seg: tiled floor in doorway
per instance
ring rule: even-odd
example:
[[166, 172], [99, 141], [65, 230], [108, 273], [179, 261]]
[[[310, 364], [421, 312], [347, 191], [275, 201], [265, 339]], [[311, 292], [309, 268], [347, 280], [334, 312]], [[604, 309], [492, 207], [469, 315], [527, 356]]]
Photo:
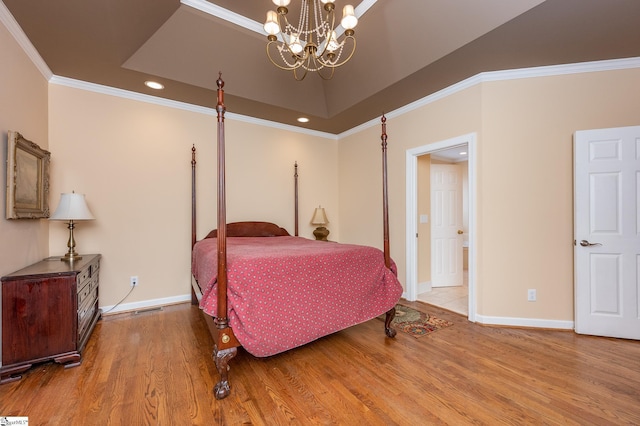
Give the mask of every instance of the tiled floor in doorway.
[[454, 287], [444, 287], [434, 288], [428, 292], [418, 294], [418, 300], [467, 316], [468, 316], [468, 271], [464, 270], [464, 276], [463, 285]]

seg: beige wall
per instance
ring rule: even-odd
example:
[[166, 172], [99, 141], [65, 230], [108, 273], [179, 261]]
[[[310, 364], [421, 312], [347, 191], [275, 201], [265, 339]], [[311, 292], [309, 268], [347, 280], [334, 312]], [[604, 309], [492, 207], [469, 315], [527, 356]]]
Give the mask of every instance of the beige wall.
[[[216, 226], [216, 116], [166, 107], [57, 85], [50, 85], [50, 147], [56, 159], [52, 164], [52, 202], [56, 206], [59, 193], [73, 191], [84, 193], [96, 220], [77, 224], [75, 234], [79, 253], [98, 252], [103, 254], [100, 283], [100, 306], [112, 306], [129, 292], [129, 276], [139, 276], [139, 286], [123, 303], [168, 299], [190, 294], [190, 261], [191, 145], [197, 145], [198, 213], [199, 239]], [[333, 236], [338, 237], [337, 192], [337, 141], [329, 139], [274, 129], [226, 118], [226, 136], [227, 221], [264, 220], [276, 222], [293, 233], [294, 161], [298, 161], [300, 180], [300, 235], [312, 238], [312, 227], [309, 222], [315, 206], [322, 203], [330, 216]], [[68, 232], [63, 223], [51, 225], [50, 250], [53, 255], [64, 253]]]
[[[36, 143], [43, 149], [48, 149], [47, 124], [47, 99], [48, 84], [46, 80], [3, 25], [0, 25], [0, 51], [2, 55], [0, 70], [0, 164], [2, 164], [2, 189], [6, 188], [7, 130], [19, 131], [25, 138]], [[48, 253], [48, 220], [5, 220], [6, 192], [2, 191], [2, 209], [0, 221], [0, 277], [47, 257]]]
[[[477, 313], [485, 317], [507, 317], [573, 321], [572, 135], [575, 130], [636, 125], [640, 123], [640, 69], [624, 70], [482, 83], [388, 121], [391, 230], [391, 252], [398, 265], [401, 282], [405, 281], [405, 150], [476, 131], [478, 138], [476, 185], [477, 189]], [[380, 132], [379, 128], [372, 128], [340, 140], [340, 188], [341, 234], [346, 239], [381, 246], [381, 238], [372, 238], [369, 229], [381, 229], [381, 219], [369, 212], [379, 209], [378, 155], [371, 143]], [[526, 302], [528, 288], [537, 288], [538, 302]], [[368, 188], [367, 194], [351, 195], [361, 188]]]
[[[625, 126], [640, 124], [640, 69], [632, 69], [490, 83], [483, 84], [483, 124], [480, 145], [479, 224], [480, 229], [479, 264], [481, 310], [485, 315], [573, 320], [573, 228], [572, 135], [577, 130]], [[527, 288], [536, 288], [538, 301], [534, 303], [526, 301]]]
[[[388, 152], [390, 235], [391, 254], [398, 266], [400, 280], [404, 285], [406, 260], [405, 255], [406, 178], [405, 169], [406, 150], [476, 131], [481, 128], [480, 99], [480, 86], [475, 86], [404, 114], [387, 120]], [[339, 143], [340, 219], [340, 234], [344, 242], [352, 242], [371, 245], [382, 248], [382, 186], [380, 136], [381, 129], [378, 125], [341, 139]]]

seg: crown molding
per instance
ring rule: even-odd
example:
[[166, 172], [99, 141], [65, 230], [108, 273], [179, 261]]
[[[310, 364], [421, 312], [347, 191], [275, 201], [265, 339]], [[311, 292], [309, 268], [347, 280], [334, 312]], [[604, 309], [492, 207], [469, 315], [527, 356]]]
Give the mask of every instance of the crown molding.
[[[563, 75], [640, 68], [640, 57], [620, 59], [569, 64], [479, 73], [439, 91], [385, 114], [388, 119], [395, 118], [482, 83]], [[62, 77], [54, 76], [48, 82], [114, 96], [210, 115], [217, 115], [215, 108], [209, 108], [134, 92]], [[339, 134], [317, 131], [238, 114], [227, 112], [225, 117], [239, 121], [293, 132], [335, 140], [339, 140], [343, 138], [360, 132], [371, 127], [379, 125], [379, 118], [375, 118], [351, 129]]]
[[[213, 116], [217, 115], [216, 109], [163, 98], [112, 87], [54, 75], [49, 81], [50, 84], [58, 85], [126, 99], [172, 108]], [[302, 134], [334, 140], [338, 140], [338, 136], [330, 133], [317, 131], [248, 116], [229, 112], [225, 112], [225, 119], [232, 120], [274, 128]]]
[[[439, 91], [385, 114], [388, 119], [397, 117], [479, 84], [489, 82], [546, 77], [564, 75], [618, 70], [640, 68], [640, 57], [597, 61], [560, 65], [546, 66], [487, 72], [480, 73], [445, 88]], [[380, 124], [378, 117], [337, 135], [340, 139], [352, 135], [371, 127]]]
[[263, 24], [257, 22], [242, 15], [236, 13], [204, 0], [181, 0], [180, 3], [215, 17], [219, 18], [236, 25], [260, 34], [261, 35], [265, 35]]

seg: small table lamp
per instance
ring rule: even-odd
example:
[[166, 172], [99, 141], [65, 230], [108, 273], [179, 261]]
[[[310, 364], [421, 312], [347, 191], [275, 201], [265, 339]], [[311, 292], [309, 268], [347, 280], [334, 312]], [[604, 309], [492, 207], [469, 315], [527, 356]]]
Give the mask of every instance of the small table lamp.
[[69, 221], [68, 225], [69, 233], [69, 239], [67, 244], [68, 252], [60, 259], [63, 261], [72, 261], [82, 259], [75, 250], [76, 245], [73, 233], [75, 225], [74, 221], [81, 220], [93, 220], [94, 218], [86, 203], [84, 194], [77, 194], [73, 192], [71, 193], [62, 193], [59, 204], [55, 212], [50, 216], [49, 220], [58, 220]]
[[330, 232], [324, 225], [328, 224], [329, 222], [325, 213], [325, 209], [319, 206], [319, 207], [315, 209], [314, 214], [311, 220], [311, 225], [319, 225], [313, 232], [316, 239], [322, 241], [327, 241], [327, 238]]

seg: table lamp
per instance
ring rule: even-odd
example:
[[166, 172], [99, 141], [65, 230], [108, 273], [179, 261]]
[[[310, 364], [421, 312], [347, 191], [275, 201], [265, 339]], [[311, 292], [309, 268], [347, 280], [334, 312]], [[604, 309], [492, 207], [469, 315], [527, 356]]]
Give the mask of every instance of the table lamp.
[[82, 258], [75, 250], [76, 245], [73, 232], [75, 225], [74, 221], [83, 220], [93, 220], [94, 218], [86, 203], [84, 194], [77, 194], [74, 192], [70, 193], [62, 193], [58, 206], [55, 212], [50, 216], [49, 220], [55, 220], [68, 221], [69, 239], [67, 244], [68, 252], [60, 260], [70, 262]]
[[325, 213], [325, 209], [319, 206], [319, 207], [315, 209], [311, 222], [312, 225], [319, 225], [313, 232], [316, 239], [322, 241], [327, 241], [327, 238], [330, 232], [324, 225], [328, 224], [329, 222]]

